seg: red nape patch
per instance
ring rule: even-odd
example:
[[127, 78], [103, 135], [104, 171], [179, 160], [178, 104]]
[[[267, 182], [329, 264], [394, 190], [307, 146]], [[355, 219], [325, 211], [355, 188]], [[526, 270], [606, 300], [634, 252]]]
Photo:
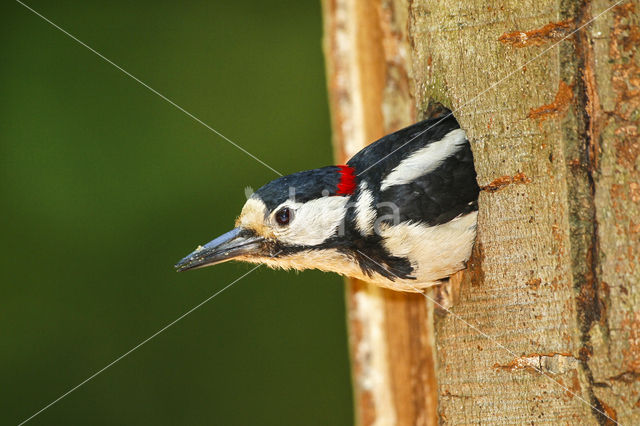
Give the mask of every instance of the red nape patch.
[[355, 175], [355, 171], [352, 167], [345, 165], [338, 165], [340, 176], [340, 181], [337, 186], [337, 195], [352, 195], [356, 188]]

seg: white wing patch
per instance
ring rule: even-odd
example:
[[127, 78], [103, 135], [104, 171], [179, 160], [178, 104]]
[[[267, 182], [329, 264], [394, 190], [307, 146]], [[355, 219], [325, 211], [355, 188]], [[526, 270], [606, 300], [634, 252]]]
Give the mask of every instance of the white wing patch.
[[364, 236], [371, 235], [374, 229], [374, 222], [377, 214], [373, 208], [373, 194], [368, 188], [367, 183], [363, 181], [360, 185], [358, 198], [357, 198], [355, 211], [356, 215], [356, 222], [355, 224], [358, 231]]
[[388, 174], [383, 181], [381, 187], [381, 191], [392, 186], [406, 184], [436, 169], [444, 160], [452, 155], [464, 145], [466, 139], [463, 129], [455, 129], [444, 136], [440, 141], [434, 142], [425, 147], [420, 149], [404, 160]]

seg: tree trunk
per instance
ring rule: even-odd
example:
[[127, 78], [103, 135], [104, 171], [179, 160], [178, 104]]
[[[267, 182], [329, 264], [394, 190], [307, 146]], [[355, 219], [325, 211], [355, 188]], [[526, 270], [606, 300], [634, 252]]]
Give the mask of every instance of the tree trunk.
[[522, 422], [640, 424], [640, 143], [637, 130], [640, 119], [640, 5], [638, 0], [577, 2], [544, 0], [515, 2], [418, 0], [324, 0], [325, 47], [336, 156], [340, 164], [376, 138], [423, 118], [437, 102], [451, 109], [471, 141], [480, 187], [478, 236], [468, 270], [462, 274], [456, 304], [444, 315], [434, 315], [433, 292], [422, 295], [399, 294], [356, 281], [349, 282], [347, 300], [355, 401], [359, 425]]

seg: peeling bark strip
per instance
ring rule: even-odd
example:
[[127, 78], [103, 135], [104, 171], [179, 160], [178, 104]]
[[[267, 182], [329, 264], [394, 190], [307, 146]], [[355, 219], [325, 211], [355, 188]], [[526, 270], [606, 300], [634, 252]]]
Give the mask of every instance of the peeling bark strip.
[[489, 192], [495, 192], [499, 191], [503, 189], [507, 186], [511, 184], [516, 183], [524, 184], [531, 183], [531, 179], [527, 177], [524, 173], [521, 172], [513, 176], [502, 176], [494, 180], [488, 184], [481, 187], [481, 190]]
[[[356, 30], [365, 22], [376, 21], [370, 17], [372, 10], [366, 16], [360, 13], [363, 6], [359, 0], [323, 0], [324, 27], [324, 46], [327, 69], [329, 97], [332, 116], [332, 130], [337, 164], [345, 164], [347, 159], [364, 147], [369, 139], [382, 136], [382, 129], [372, 127], [381, 125], [380, 110], [382, 78], [378, 46], [379, 36], [372, 36], [367, 40]], [[381, 290], [369, 284], [352, 280], [346, 291], [355, 410], [357, 422], [362, 425], [371, 425], [381, 423], [394, 424], [396, 417], [389, 373], [388, 353], [385, 329], [384, 302]], [[360, 64], [372, 63], [364, 69]]]
[[573, 94], [572, 87], [568, 85], [563, 81], [560, 81], [554, 100], [552, 103], [535, 108], [532, 108], [527, 116], [529, 118], [538, 120], [542, 122], [548, 119], [557, 117], [564, 113], [568, 110], [569, 105], [573, 98]]
[[[382, 0], [323, 0], [325, 31], [324, 43], [332, 118], [333, 135], [337, 162], [341, 164], [367, 144], [391, 132], [416, 121], [416, 113], [410, 93], [411, 77], [407, 31], [408, 8], [404, 1]], [[357, 423], [361, 425], [437, 425], [437, 387], [435, 379], [433, 308], [422, 295], [397, 293], [351, 279], [346, 294], [347, 300], [354, 395]]]
[[[468, 271], [456, 278], [454, 315], [433, 315], [419, 295], [397, 295], [360, 283], [352, 283], [347, 295], [358, 423], [379, 425], [520, 423], [573, 424], [640, 424], [640, 75], [640, 0], [625, 1], [535, 61], [528, 46], [550, 45], [612, 6], [615, 0], [511, 2], [498, 7], [489, 0], [324, 0], [326, 49], [334, 136], [339, 161], [356, 152], [366, 143], [425, 114], [438, 102], [452, 109], [472, 143], [480, 187], [478, 236]], [[496, 340], [502, 348], [457, 320], [462, 318]], [[519, 72], [486, 91], [517, 67]], [[437, 360], [431, 356], [434, 345], [437, 349]], [[513, 28], [535, 28], [514, 32]]]
[[564, 354], [552, 353], [550, 354], [532, 354], [517, 358], [504, 365], [494, 364], [495, 369], [511, 372], [518, 370], [524, 370], [531, 373], [540, 374], [541, 371], [547, 374], [563, 374], [570, 370], [579, 369], [580, 360], [570, 354]]
[[540, 28], [524, 32], [520, 31], [505, 33], [498, 38], [499, 41], [517, 48], [532, 46], [539, 46], [551, 41], [551, 42], [560, 40], [563, 38], [573, 30], [573, 19], [569, 19], [563, 21], [549, 23]]

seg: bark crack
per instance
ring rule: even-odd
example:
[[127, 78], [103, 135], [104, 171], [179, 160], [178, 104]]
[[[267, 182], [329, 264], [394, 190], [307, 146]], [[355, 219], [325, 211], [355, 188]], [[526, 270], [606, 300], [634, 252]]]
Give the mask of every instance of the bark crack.
[[527, 31], [516, 31], [502, 34], [498, 39], [502, 43], [511, 45], [517, 48], [532, 46], [540, 46], [550, 42], [561, 40], [563, 38], [573, 30], [573, 19], [568, 19], [558, 22], [551, 22], [540, 28]]
[[[595, 85], [593, 53], [588, 31], [581, 31], [576, 34], [575, 41], [577, 64], [582, 75], [576, 81], [577, 103], [579, 134], [584, 143], [579, 147], [581, 162], [585, 166], [580, 170], [570, 164], [569, 174], [580, 175], [574, 182], [578, 184], [586, 185], [587, 194], [579, 210], [574, 210], [577, 220], [586, 219], [580, 222], [591, 224], [586, 229], [582, 229], [587, 240], [586, 250], [579, 246], [573, 246], [574, 266], [574, 283], [577, 294], [576, 301], [582, 347], [579, 352], [580, 363], [588, 382], [587, 392], [592, 406], [592, 414], [601, 425], [609, 424], [616, 419], [616, 411], [598, 398], [593, 390], [597, 386], [588, 361], [593, 353], [590, 332], [594, 324], [601, 322], [605, 314], [604, 307], [599, 297], [598, 284], [600, 280], [598, 227], [595, 202], [596, 191], [595, 176], [597, 172], [597, 155], [600, 136], [597, 126], [599, 119], [599, 102]], [[576, 19], [579, 23], [588, 22], [591, 18], [590, 2], [584, 1], [578, 9]], [[586, 268], [575, 267], [582, 262], [586, 263]]]

